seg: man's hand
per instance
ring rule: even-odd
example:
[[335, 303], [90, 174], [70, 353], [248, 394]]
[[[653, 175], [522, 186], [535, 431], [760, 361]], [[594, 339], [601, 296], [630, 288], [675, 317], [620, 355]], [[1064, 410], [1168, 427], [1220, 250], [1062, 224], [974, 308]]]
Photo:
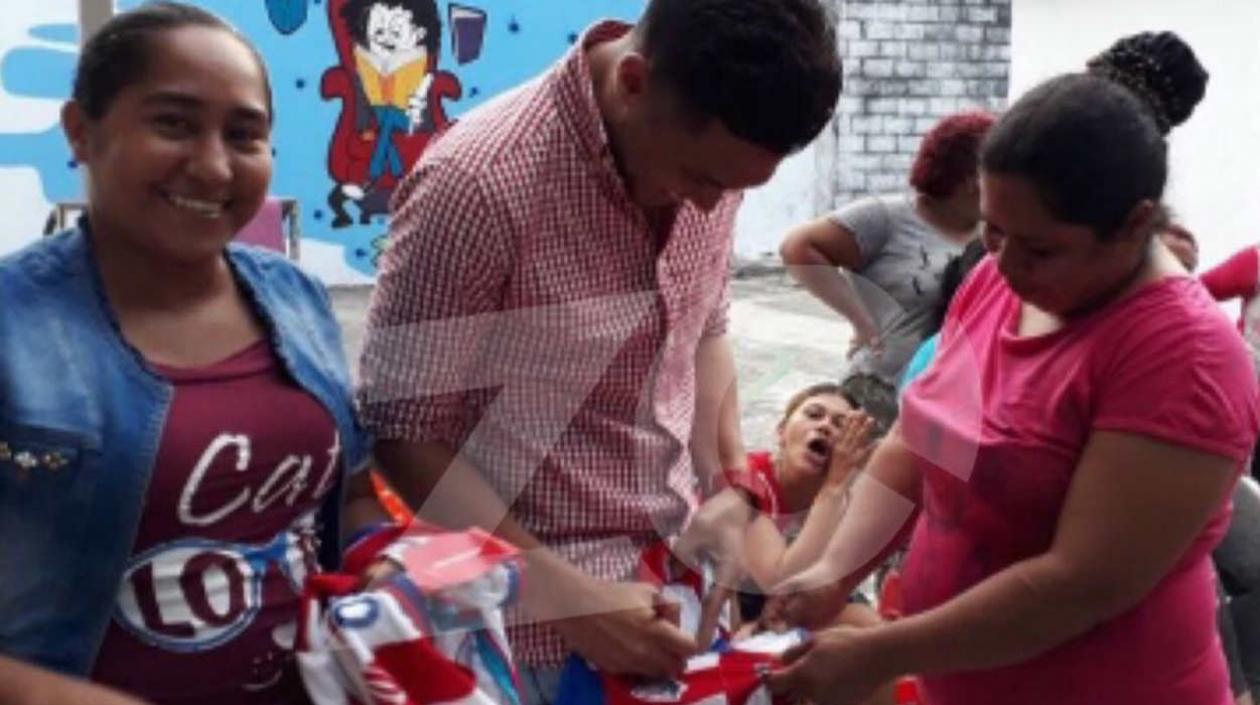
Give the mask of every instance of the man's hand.
[[570, 648], [605, 672], [654, 678], [673, 677], [683, 672], [686, 659], [698, 652], [696, 641], [677, 627], [677, 606], [665, 603], [657, 589], [643, 583], [616, 583], [591, 577], [545, 548], [528, 551], [522, 606], [529, 619], [548, 623], [560, 633]]
[[652, 586], [641, 583], [613, 583], [584, 576], [580, 588], [582, 595], [574, 604], [584, 613], [555, 621], [553, 625], [576, 652], [606, 673], [642, 676], [655, 679], [675, 677], [682, 673], [687, 659], [698, 651], [696, 641], [676, 626], [676, 609], [663, 603], [659, 592]]
[[696, 641], [706, 647], [712, 642], [723, 607], [738, 588], [744, 574], [743, 561], [743, 546], [748, 524], [755, 516], [755, 512], [742, 491], [728, 487], [712, 497], [701, 506], [673, 547], [674, 554], [690, 568], [703, 575], [707, 564], [712, 565], [714, 582], [705, 596]]

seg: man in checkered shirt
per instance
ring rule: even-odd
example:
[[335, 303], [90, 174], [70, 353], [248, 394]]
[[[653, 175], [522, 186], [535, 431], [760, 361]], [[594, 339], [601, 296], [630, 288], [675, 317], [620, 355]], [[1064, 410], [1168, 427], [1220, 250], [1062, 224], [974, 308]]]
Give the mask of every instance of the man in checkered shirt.
[[819, 0], [650, 0], [639, 23], [598, 22], [550, 71], [468, 114], [430, 147], [396, 194], [389, 246], [383, 258], [361, 365], [361, 402], [366, 424], [378, 436], [377, 459], [395, 486], [427, 519], [453, 527], [482, 526], [527, 550], [522, 610], [510, 635], [532, 700], [546, 699], [556, 668], [571, 650], [609, 672], [661, 676], [678, 672], [698, 642], [673, 626], [653, 589], [628, 582], [644, 545], [682, 531], [688, 555], [705, 551], [728, 566], [750, 511], [739, 491], [727, 488], [699, 507], [699, 488], [743, 464], [730, 346], [724, 336], [732, 227], [743, 189], [767, 182], [783, 158], [808, 144], [828, 122], [839, 95], [841, 72], [832, 21]]

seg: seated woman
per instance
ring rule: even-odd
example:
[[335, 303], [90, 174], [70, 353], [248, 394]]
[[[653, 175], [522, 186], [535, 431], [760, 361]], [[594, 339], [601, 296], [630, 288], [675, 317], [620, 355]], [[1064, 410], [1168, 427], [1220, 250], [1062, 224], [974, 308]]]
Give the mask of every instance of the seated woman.
[[745, 570], [761, 591], [767, 591], [784, 578], [810, 565], [821, 553], [843, 511], [850, 481], [869, 453], [873, 420], [859, 410], [859, 405], [838, 384], [826, 383], [810, 386], [791, 397], [777, 428], [778, 452], [753, 452], [748, 455], [748, 469], [759, 484], [758, 496], [762, 498], [761, 514], [748, 526], [745, 542]]
[[[356, 421], [339, 332], [323, 287], [280, 256], [228, 244], [265, 200], [272, 169], [272, 106], [265, 67], [253, 47], [217, 17], [192, 6], [159, 1], [115, 16], [85, 45], [62, 121], [75, 158], [87, 174], [88, 208], [78, 228], [44, 239], [0, 261], [0, 527], [9, 539], [0, 559], [0, 655], [168, 704], [219, 703], [271, 705], [306, 702], [292, 651], [303, 576], [336, 565], [342, 536], [384, 519], [365, 471], [369, 446]], [[78, 687], [70, 680], [45, 679], [44, 702], [73, 702]]]
[[[752, 620], [745, 625], [740, 636], [748, 636], [762, 629], [782, 630], [781, 614], [762, 614], [764, 594], [786, 577], [812, 564], [820, 557], [846, 507], [851, 484], [870, 453], [877, 421], [863, 410], [863, 392], [873, 389], [862, 376], [853, 376], [841, 384], [821, 383], [803, 389], [789, 400], [777, 428], [778, 450], [749, 453], [747, 465], [759, 483], [763, 500], [762, 512], [748, 527], [744, 544], [745, 568], [757, 591], [740, 593], [741, 615]], [[881, 622], [879, 615], [857, 591], [833, 616], [829, 623], [852, 626], [871, 626]], [[879, 705], [892, 702], [890, 683], [868, 699], [864, 705]]]
[[[789, 273], [826, 304], [847, 319], [855, 331], [849, 354], [853, 359], [852, 371], [874, 373], [892, 387], [931, 324], [939, 301], [939, 279], [947, 263], [977, 234], [978, 212], [977, 157], [980, 143], [993, 121], [991, 114], [971, 112], [945, 117], [923, 137], [909, 177], [911, 193], [866, 197], [826, 216], [801, 225], [785, 235], [780, 251]], [[842, 274], [839, 268], [861, 279]]]

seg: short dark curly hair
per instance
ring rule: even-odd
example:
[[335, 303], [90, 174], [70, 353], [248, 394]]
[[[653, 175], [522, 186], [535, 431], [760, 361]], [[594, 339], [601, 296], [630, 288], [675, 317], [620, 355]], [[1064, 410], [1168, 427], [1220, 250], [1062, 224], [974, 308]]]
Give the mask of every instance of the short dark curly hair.
[[783, 156], [799, 150], [812, 141], [831, 119], [842, 87], [841, 63], [832, 15], [819, 0], [651, 0], [635, 30], [638, 45], [649, 63], [652, 80], [667, 87], [687, 113], [701, 119], [714, 118], [735, 136]]
[[909, 176], [909, 183], [918, 192], [937, 198], [948, 198], [969, 177], [978, 176], [979, 152], [985, 136], [995, 121], [995, 116], [985, 111], [969, 111], [948, 116], [942, 119], [923, 136]]
[[367, 43], [368, 20], [372, 6], [381, 5], [392, 8], [408, 10], [412, 13], [412, 20], [415, 25], [426, 30], [422, 43], [430, 57], [435, 57], [440, 50], [441, 34], [441, 20], [435, 0], [349, 0], [341, 9], [341, 17], [346, 24], [354, 41], [362, 45]]

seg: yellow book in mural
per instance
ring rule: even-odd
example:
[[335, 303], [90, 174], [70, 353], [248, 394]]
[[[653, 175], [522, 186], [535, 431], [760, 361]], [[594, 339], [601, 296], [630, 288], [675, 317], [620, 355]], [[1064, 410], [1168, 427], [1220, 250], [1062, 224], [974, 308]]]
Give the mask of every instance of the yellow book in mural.
[[355, 46], [356, 69], [369, 105], [377, 106], [391, 105], [402, 110], [407, 110], [409, 99], [422, 83], [428, 71], [428, 55], [426, 49], [422, 47], [382, 57], [374, 54], [360, 46]]

